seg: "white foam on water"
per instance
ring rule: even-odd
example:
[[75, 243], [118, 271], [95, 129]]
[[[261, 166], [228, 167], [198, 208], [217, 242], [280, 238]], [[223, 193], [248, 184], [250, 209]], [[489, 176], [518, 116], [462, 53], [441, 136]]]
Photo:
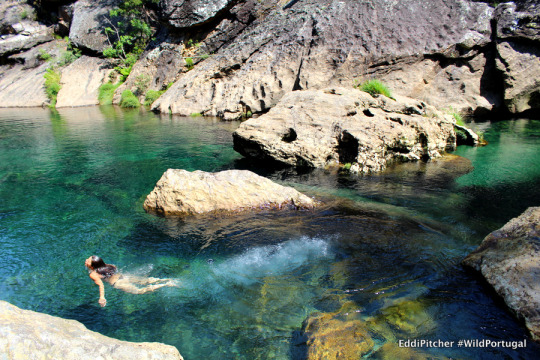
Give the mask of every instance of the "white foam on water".
[[213, 274], [223, 280], [245, 285], [253, 283], [264, 277], [283, 275], [315, 260], [325, 258], [330, 255], [330, 245], [328, 240], [317, 238], [302, 237], [302, 238], [288, 241], [279, 244], [253, 248], [247, 250], [241, 254], [217, 263], [210, 266]]

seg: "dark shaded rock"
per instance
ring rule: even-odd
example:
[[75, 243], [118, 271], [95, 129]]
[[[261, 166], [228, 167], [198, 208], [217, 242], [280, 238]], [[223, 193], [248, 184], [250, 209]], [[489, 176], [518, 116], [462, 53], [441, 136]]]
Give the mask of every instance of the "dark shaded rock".
[[502, 72], [504, 81], [504, 99], [507, 109], [512, 113], [521, 113], [533, 109], [540, 109], [540, 6], [524, 2], [519, 7], [512, 3], [505, 3], [498, 6], [495, 13], [494, 20], [496, 22], [497, 48], [498, 53], [497, 68]]
[[109, 45], [104, 30], [109, 24], [106, 20], [111, 9], [119, 4], [122, 0], [80, 0], [73, 4], [73, 12], [69, 34], [69, 39], [76, 47], [88, 49], [93, 52], [102, 53], [105, 48]]
[[518, 318], [524, 321], [534, 340], [540, 340], [540, 211], [540, 207], [531, 207], [518, 217], [511, 220], [500, 229], [493, 232], [486, 237], [478, 248], [463, 260], [463, 265], [478, 271], [503, 299], [507, 305]]
[[159, 343], [136, 343], [118, 340], [111, 338], [89, 330], [82, 324], [74, 320], [68, 320], [32, 311], [21, 309], [4, 301], [0, 301], [0, 321], [2, 325], [0, 329], [0, 351], [6, 359], [26, 359], [30, 358], [87, 360], [94, 359], [123, 359], [127, 360], [136, 359], [174, 359], [179, 360], [183, 359], [175, 347]]

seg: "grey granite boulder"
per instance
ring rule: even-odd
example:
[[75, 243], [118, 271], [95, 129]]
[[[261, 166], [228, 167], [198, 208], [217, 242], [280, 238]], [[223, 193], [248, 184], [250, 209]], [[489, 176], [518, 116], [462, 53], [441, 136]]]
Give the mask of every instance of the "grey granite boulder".
[[280, 185], [249, 171], [241, 170], [231, 170], [214, 173], [199, 171], [190, 172], [185, 170], [169, 169], [163, 175], [156, 185], [154, 189], [147, 197], [143, 206], [146, 211], [162, 215], [188, 215], [219, 212], [229, 212], [250, 211], [260, 209], [283, 209], [287, 208], [302, 209], [307, 209], [315, 207], [315, 201], [307, 196], [300, 193], [293, 188]]
[[382, 96], [374, 97], [357, 89], [336, 87], [322, 90], [291, 91], [283, 97], [279, 103], [266, 114], [242, 123], [233, 135], [235, 150], [248, 157], [274, 160], [288, 165], [305, 166], [323, 168], [340, 164], [349, 166], [351, 171], [366, 174], [383, 170], [393, 161], [410, 161], [438, 157], [446, 150], [453, 150], [457, 144], [452, 121], [450, 117], [439, 112], [434, 108], [419, 101], [398, 96], [395, 100]]
[[175, 347], [159, 343], [137, 343], [117, 340], [89, 330], [82, 324], [74, 320], [68, 320], [28, 310], [23, 310], [4, 301], [0, 301], [0, 353], [4, 359], [52, 359], [75, 360], [112, 359], [118, 360], [147, 359], [157, 360], [161, 359], [179, 360], [183, 359]]
[[463, 260], [464, 265], [479, 272], [503, 299], [507, 305], [516, 315], [519, 319], [523, 320], [534, 340], [540, 340], [540, 207], [531, 207], [518, 217], [511, 220], [500, 229], [493, 232], [486, 237], [478, 248]]
[[69, 33], [69, 39], [76, 47], [89, 49], [91, 51], [101, 53], [109, 44], [106, 36], [104, 30], [109, 24], [106, 19], [108, 18], [109, 11], [120, 3], [120, 0], [80, 0], [72, 5], [72, 16], [71, 25]]

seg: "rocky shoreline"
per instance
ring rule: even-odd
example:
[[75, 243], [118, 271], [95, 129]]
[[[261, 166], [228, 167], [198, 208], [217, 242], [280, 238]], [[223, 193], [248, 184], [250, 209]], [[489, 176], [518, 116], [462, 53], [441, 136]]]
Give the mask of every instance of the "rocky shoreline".
[[[351, 0], [337, 2], [329, 0], [276, 1], [234, 0], [213, 1], [200, 0], [188, 3], [181, 1], [163, 1], [148, 7], [150, 22], [155, 35], [125, 81], [115, 92], [114, 102], [118, 104], [123, 90], [131, 90], [143, 101], [148, 90], [164, 92], [152, 105], [152, 110], [182, 115], [199, 114], [232, 119], [252, 114], [264, 114], [291, 91], [324, 89], [329, 86], [352, 87], [354, 82], [377, 78], [383, 81], [397, 94], [417, 99], [440, 109], [452, 108], [463, 113], [494, 116], [534, 113], [540, 108], [538, 74], [540, 67], [538, 18], [540, 9], [533, 0], [525, 0], [503, 3], [494, 8], [490, 2], [447, 0], [418, 2], [410, 0], [391, 3], [385, 1], [359, 2]], [[116, 66], [114, 61], [104, 59], [103, 53], [110, 43], [103, 29], [109, 26], [107, 15], [121, 0], [44, 1], [34, 7], [24, 1], [9, 0], [1, 5], [2, 22], [0, 44], [0, 107], [42, 106], [49, 102], [44, 95], [42, 75], [48, 64], [44, 52], [52, 56], [71, 46], [92, 59], [59, 66], [65, 90], [58, 95], [59, 106], [83, 106], [97, 103], [97, 87], [110, 79], [105, 74]], [[54, 39], [66, 35], [70, 42]], [[81, 65], [87, 78], [82, 80]]]
[[[142, 103], [151, 91], [160, 94], [147, 105], [153, 111], [172, 114], [218, 116], [225, 120], [254, 118], [245, 121], [234, 134], [234, 148], [244, 156], [291, 165], [323, 168], [340, 167], [362, 175], [384, 170], [394, 162], [436, 158], [457, 146], [455, 119], [448, 115], [450, 110], [465, 114], [495, 117], [540, 113], [540, 7], [532, 0], [515, 1], [492, 6], [492, 2], [449, 0], [413, 1], [347, 1], [317, 0], [284, 1], [232, 0], [161, 1], [147, 8], [154, 37], [120, 84], [118, 62], [103, 55], [111, 41], [102, 30], [109, 25], [108, 15], [122, 0], [42, 0], [38, 6], [29, 1], [7, 0], [0, 5], [0, 107], [74, 107], [100, 104], [100, 86], [109, 82], [114, 85], [111, 102], [119, 105], [124, 91], [130, 91]], [[315, 201], [289, 188], [271, 188], [276, 199], [262, 195], [262, 188], [273, 187], [262, 178], [244, 179], [243, 175], [215, 175], [168, 170], [145, 203], [145, 210], [162, 215], [180, 215], [222, 211], [232, 212], [261, 208], [312, 208]], [[534, 339], [539, 337], [537, 269], [527, 264], [537, 262], [538, 214], [537, 207], [488, 236], [480, 248], [464, 260], [465, 265], [481, 272], [530, 330]], [[42, 351], [45, 345], [54, 358], [77, 358], [75, 352], [89, 352], [87, 345], [72, 343], [91, 337], [103, 356], [118, 358], [182, 358], [176, 349], [162, 344], [128, 344], [90, 332], [78, 323], [24, 311], [1, 301], [3, 322], [2, 351], [15, 357], [23, 351]], [[303, 330], [315, 358], [326, 339], [364, 339], [347, 350], [360, 357], [374, 347], [363, 322], [343, 322], [338, 314], [314, 314], [305, 321]], [[394, 98], [368, 94], [353, 87], [356, 83], [380, 78], [394, 93]], [[58, 77], [58, 91], [54, 102], [46, 95], [46, 75], [53, 69]], [[42, 328], [28, 345], [18, 335], [32, 333], [35, 325]], [[39, 334], [67, 329], [54, 340], [44, 339]], [[192, 177], [203, 178], [197, 190], [184, 186], [195, 182]], [[395, 353], [393, 342], [380, 352]], [[253, 197], [238, 195], [239, 187]], [[513, 272], [526, 266], [528, 273]], [[402, 308], [419, 306], [403, 303]], [[176, 195], [186, 191], [181, 201]]]

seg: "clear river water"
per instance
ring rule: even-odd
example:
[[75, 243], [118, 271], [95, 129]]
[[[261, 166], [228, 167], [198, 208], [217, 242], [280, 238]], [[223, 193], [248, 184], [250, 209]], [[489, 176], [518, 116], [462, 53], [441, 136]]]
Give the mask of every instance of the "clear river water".
[[[462, 268], [460, 261], [480, 244], [485, 236], [531, 206], [540, 206], [540, 121], [522, 119], [500, 122], [478, 122], [470, 125], [484, 132], [488, 147], [459, 147], [455, 154], [464, 157], [447, 161], [398, 165], [379, 175], [360, 177], [328, 171], [265, 167], [244, 159], [232, 149], [232, 133], [240, 123], [204, 118], [186, 118], [106, 107], [90, 107], [52, 112], [47, 109], [0, 109], [0, 298], [22, 308], [80, 321], [89, 329], [123, 340], [161, 342], [176, 346], [186, 359], [304, 359], [306, 352], [301, 323], [317, 312], [336, 313], [340, 321], [365, 320], [375, 347], [364, 357], [371, 358], [384, 343], [410, 339], [457, 341], [461, 339], [528, 340], [526, 348], [424, 348], [416, 350], [438, 357], [465, 359], [534, 359], [540, 352], [540, 347], [529, 340], [525, 330], [477, 277]], [[324, 205], [313, 211], [260, 212], [234, 216], [209, 216], [169, 220], [144, 213], [142, 203], [167, 168], [211, 171], [245, 168], [322, 200]], [[128, 294], [106, 285], [107, 307], [98, 306], [98, 289], [88, 277], [83, 260], [96, 253], [128, 274], [178, 279], [180, 286], [142, 295]]]

